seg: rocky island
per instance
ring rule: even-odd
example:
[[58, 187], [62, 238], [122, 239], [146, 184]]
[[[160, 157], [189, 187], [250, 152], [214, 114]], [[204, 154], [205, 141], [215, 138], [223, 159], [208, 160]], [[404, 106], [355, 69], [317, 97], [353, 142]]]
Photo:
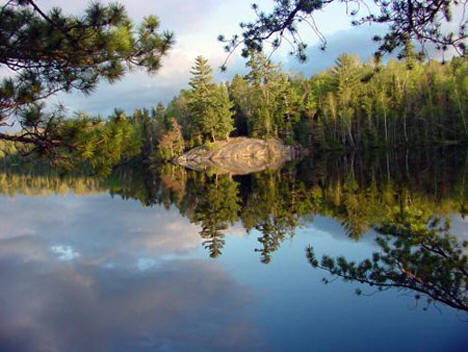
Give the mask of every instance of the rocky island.
[[297, 147], [284, 145], [282, 142], [276, 139], [266, 139], [268, 140], [242, 137], [236, 137], [228, 140], [218, 141], [209, 146], [201, 146], [193, 148], [183, 155], [173, 161], [178, 164], [194, 170], [201, 171], [209, 170], [212, 172], [220, 174], [227, 173], [234, 175], [241, 175], [261, 171], [267, 169], [275, 169], [281, 167], [285, 162], [297, 159], [302, 155], [303, 150]]

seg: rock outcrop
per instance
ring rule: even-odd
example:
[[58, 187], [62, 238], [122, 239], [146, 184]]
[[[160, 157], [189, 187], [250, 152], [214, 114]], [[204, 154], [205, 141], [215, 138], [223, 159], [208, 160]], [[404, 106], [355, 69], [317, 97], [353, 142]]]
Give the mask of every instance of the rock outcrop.
[[300, 148], [284, 145], [281, 141], [273, 139], [265, 140], [242, 137], [238, 137], [223, 141], [218, 141], [208, 148], [204, 146], [197, 147], [192, 149], [183, 155], [173, 161], [178, 164], [194, 170], [200, 171], [209, 170], [217, 174], [228, 173], [235, 175], [239, 175], [257, 172], [267, 169], [273, 169], [281, 167], [285, 162], [296, 159], [300, 156], [301, 152]]

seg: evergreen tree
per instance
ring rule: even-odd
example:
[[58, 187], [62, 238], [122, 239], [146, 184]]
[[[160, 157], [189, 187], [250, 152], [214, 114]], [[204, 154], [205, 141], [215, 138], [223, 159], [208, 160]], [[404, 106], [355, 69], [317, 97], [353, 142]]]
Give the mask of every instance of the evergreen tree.
[[209, 66], [207, 60], [200, 56], [195, 59], [195, 65], [191, 70], [192, 77], [189, 83], [192, 88], [189, 100], [189, 107], [192, 114], [192, 123], [200, 132], [203, 137], [207, 136], [213, 141], [222, 138], [228, 138], [234, 127], [232, 118], [233, 114], [231, 110], [232, 106], [225, 86], [218, 86], [213, 83], [212, 69]]
[[220, 84], [215, 87], [215, 107], [217, 114], [217, 125], [215, 129], [215, 137], [221, 139], [228, 139], [233, 130], [235, 129], [233, 117], [234, 113], [232, 109], [234, 104], [230, 101], [227, 89], [224, 84]]
[[251, 108], [248, 102], [250, 98], [250, 90], [247, 81], [243, 77], [238, 74], [236, 74], [232, 80], [229, 85], [229, 96], [233, 103], [234, 112], [235, 130], [238, 135], [248, 135], [248, 116], [251, 114], [250, 109]]
[[202, 229], [200, 235], [204, 240], [203, 245], [210, 251], [210, 257], [215, 258], [221, 254], [221, 250], [225, 243], [223, 231], [227, 229], [230, 224], [232, 225], [237, 218], [240, 209], [238, 192], [238, 184], [231, 179], [228, 175], [222, 175], [213, 180], [207, 179], [197, 193], [197, 203], [193, 212], [192, 220], [196, 223], [200, 225]]
[[58, 154], [56, 158], [52, 158], [61, 168], [70, 170], [84, 162], [92, 166], [95, 171], [102, 174], [108, 174], [114, 166], [118, 165], [122, 161], [129, 160], [141, 154], [143, 139], [139, 130], [135, 128], [123, 112], [118, 111], [105, 122], [99, 119], [89, 117], [82, 113], [74, 119], [69, 119], [65, 120], [50, 133], [50, 137], [54, 138], [53, 133], [57, 132], [62, 137], [61, 142], [67, 145], [73, 145], [73, 148], [53, 149], [54, 152]]
[[160, 102], [159, 102], [156, 107], [157, 108], [153, 108], [153, 111], [152, 116], [155, 120], [160, 121], [164, 121], [166, 110], [165, 106]]
[[[244, 99], [246, 106], [243, 113], [247, 122], [249, 136], [263, 138], [280, 137], [289, 142], [293, 140], [292, 135], [293, 129], [300, 116], [299, 113], [299, 98], [292, 86], [289, 78], [286, 74], [282, 73], [278, 65], [273, 65], [262, 53], [252, 52], [246, 66], [250, 68], [250, 72], [246, 76], [246, 81], [249, 83], [247, 95]], [[242, 95], [233, 93], [234, 97], [240, 99]]]
[[7, 117], [14, 115], [19, 118], [22, 131], [16, 134], [0, 133], [0, 138], [7, 140], [35, 145], [37, 150], [46, 151], [59, 147], [74, 149], [86, 148], [85, 146], [70, 144], [72, 137], [63, 134], [68, 130], [61, 127], [63, 116], [58, 113], [45, 112], [43, 100], [58, 92], [69, 92], [75, 89], [89, 95], [101, 79], [112, 83], [119, 79], [133, 66], [145, 67], [149, 73], [159, 70], [161, 57], [165, 55], [173, 42], [173, 35], [169, 32], [158, 32], [159, 20], [154, 16], [147, 16], [139, 26], [135, 28], [122, 5], [116, 4], [104, 5], [93, 2], [87, 9], [84, 16], [65, 16], [58, 7], [44, 13], [33, 0], [15, 0], [6, 2], [0, 10], [0, 64], [2, 68], [7, 68], [15, 73], [14, 77], [3, 79], [0, 85], [0, 127], [7, 125]]
[[[468, 311], [468, 300], [466, 288], [468, 278], [466, 249], [467, 245], [466, 241], [461, 244], [458, 238], [450, 234], [450, 225], [447, 219], [444, 224], [439, 218], [428, 217], [426, 212], [407, 210], [397, 214], [393, 220], [382, 224], [377, 230], [379, 234], [375, 240], [381, 250], [373, 254], [371, 258], [356, 263], [344, 257], [332, 258], [325, 254], [320, 261], [316, 258], [312, 246], [307, 249], [307, 258], [313, 267], [324, 269], [346, 281], [354, 281], [366, 284], [379, 290], [394, 288], [408, 292], [414, 292], [414, 299], [419, 300], [425, 295], [427, 304], [424, 310], [432, 303], [440, 302], [458, 310]], [[356, 294], [362, 294], [361, 289], [357, 289]], [[329, 281], [324, 279], [325, 284]]]

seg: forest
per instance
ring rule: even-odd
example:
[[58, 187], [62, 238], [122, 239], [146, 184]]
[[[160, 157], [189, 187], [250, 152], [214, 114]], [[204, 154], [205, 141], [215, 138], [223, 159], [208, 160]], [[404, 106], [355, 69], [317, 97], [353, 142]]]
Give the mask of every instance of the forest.
[[[0, 156], [10, 158], [21, 156], [44, 156], [65, 170], [84, 167], [93, 172], [109, 174], [113, 167], [132, 160], [167, 161], [198, 145], [214, 148], [216, 141], [238, 136], [267, 139], [276, 138], [289, 145], [300, 145], [312, 151], [345, 150], [462, 144], [468, 141], [467, 100], [468, 80], [464, 41], [464, 24], [457, 24], [458, 32], [441, 31], [441, 23], [451, 21], [458, 2], [442, 1], [432, 4], [421, 2], [394, 2], [391, 7], [378, 1], [375, 15], [352, 20], [354, 25], [366, 23], [386, 23], [390, 25], [385, 36], [372, 38], [380, 45], [369, 62], [361, 62], [358, 56], [343, 54], [326, 70], [308, 77], [284, 70], [266, 55], [265, 38], [273, 39], [272, 48], [277, 50], [283, 41], [292, 40], [292, 53], [305, 62], [307, 43], [301, 41], [295, 23], [309, 21], [312, 13], [328, 6], [332, 2], [296, 1], [274, 1], [273, 13], [260, 11], [256, 3], [252, 7], [258, 19], [240, 26], [242, 34], [228, 39], [220, 35], [227, 57], [221, 69], [225, 70], [229, 57], [238, 47], [246, 61], [246, 73], [223, 82], [213, 79], [213, 69], [203, 56], [195, 57], [187, 89], [183, 89], [166, 105], [159, 103], [152, 107], [125, 111], [117, 107], [111, 116], [92, 116], [84, 112], [76, 112], [71, 116], [63, 106], [47, 107], [48, 98], [59, 93], [77, 91], [90, 95], [102, 80], [112, 84], [135, 68], [145, 69], [148, 74], [157, 72], [175, 41], [173, 31], [161, 30], [157, 15], [145, 16], [139, 24], [133, 22], [124, 5], [92, 3], [81, 16], [65, 14], [59, 7], [45, 11], [32, 0], [7, 2], [0, 10], [2, 50], [1, 64], [11, 71], [0, 83], [0, 127], [7, 129], [0, 133]], [[426, 41], [443, 53], [452, 47], [454, 56], [449, 60], [438, 61], [430, 59], [420, 47]], [[324, 38], [316, 27], [315, 31], [325, 48]], [[7, 130], [15, 124], [17, 130]]]
[[[109, 173], [113, 166], [135, 159], [151, 162], [171, 160], [190, 148], [201, 145], [210, 146], [214, 141], [235, 136], [246, 136], [256, 138], [277, 138], [290, 145], [301, 145], [315, 151], [445, 145], [466, 143], [468, 139], [467, 101], [468, 91], [468, 63], [461, 57], [443, 63], [433, 60], [423, 61], [414, 52], [410, 44], [406, 46], [406, 56], [398, 60], [389, 60], [385, 65], [375, 60], [363, 64], [358, 57], [342, 54], [331, 68], [308, 78], [282, 71], [280, 66], [271, 63], [263, 54], [253, 52], [246, 65], [250, 71], [244, 76], [237, 75], [230, 81], [219, 83], [213, 82], [212, 69], [203, 57], [197, 58], [191, 72], [190, 89], [184, 89], [166, 106], [160, 103], [150, 109], [137, 109], [130, 115], [116, 108], [112, 115], [105, 118], [80, 113], [64, 122], [53, 131], [67, 143], [77, 148], [56, 148], [54, 162], [67, 170], [80, 164], [98, 172]], [[27, 154], [32, 149], [28, 144], [2, 147], [4, 155]]]

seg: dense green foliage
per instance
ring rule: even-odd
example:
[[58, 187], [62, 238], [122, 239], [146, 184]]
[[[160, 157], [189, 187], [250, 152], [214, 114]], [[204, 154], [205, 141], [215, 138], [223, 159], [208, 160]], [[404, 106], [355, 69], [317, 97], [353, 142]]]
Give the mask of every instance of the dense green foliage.
[[[158, 165], [147, 170], [138, 163], [117, 168], [108, 178], [96, 178], [91, 189], [108, 190], [125, 198], [137, 198], [145, 206], [163, 204], [168, 208], [172, 203], [194, 222], [199, 223], [214, 233], [223, 233], [230, 224], [240, 221], [247, 231], [258, 230], [262, 235], [259, 250], [265, 263], [283, 240], [289, 237], [302, 222], [317, 214], [333, 218], [341, 224], [348, 236], [357, 240], [366, 232], [391, 220], [403, 209], [415, 211], [420, 210], [425, 214], [444, 216], [454, 213], [466, 214], [467, 195], [465, 182], [468, 169], [466, 150], [457, 148], [445, 148], [414, 151], [405, 150], [366, 155], [360, 153], [339, 155], [324, 154], [305, 160], [296, 166], [292, 164], [281, 170], [271, 170], [245, 176], [213, 175], [191, 171], [172, 164]], [[34, 193], [34, 189], [41, 189], [40, 193], [57, 192], [62, 188], [74, 190], [71, 176], [63, 175], [57, 170], [51, 175], [45, 173], [46, 168], [36, 164], [13, 167], [6, 164], [0, 185], [0, 193], [5, 194], [23, 193], [28, 194]], [[85, 173], [77, 179], [89, 179]]]
[[84, 160], [96, 171], [106, 173], [110, 172], [113, 166], [125, 160], [128, 160], [140, 154], [141, 143], [138, 139], [137, 132], [125, 117], [126, 116], [117, 115], [105, 122], [91, 119], [87, 117], [71, 120], [65, 120], [58, 130], [63, 131], [62, 138], [62, 142], [75, 146], [72, 148], [66, 148], [62, 151], [58, 151], [58, 156], [57, 160], [61, 166], [70, 169], [79, 161]]
[[[401, 61], [390, 60], [385, 66], [377, 59], [369, 63], [362, 63], [355, 56], [341, 55], [330, 70], [306, 78], [282, 72], [279, 65], [274, 65], [259, 51], [262, 39], [245, 37], [249, 72], [243, 77], [237, 74], [231, 82], [219, 84], [213, 82], [212, 70], [204, 57], [197, 57], [191, 72], [190, 89], [184, 90], [165, 107], [161, 104], [149, 110], [137, 109], [130, 117], [118, 110], [106, 120], [80, 113], [70, 119], [60, 107], [51, 112], [46, 109], [43, 100], [59, 91], [69, 92], [73, 90], [90, 93], [102, 79], [113, 83], [135, 65], [154, 73], [173, 42], [172, 33], [158, 31], [160, 21], [154, 16], [146, 17], [138, 27], [134, 26], [122, 5], [92, 3], [82, 17], [65, 15], [57, 8], [45, 13], [31, 0], [8, 1], [0, 10], [0, 64], [15, 72], [12, 77], [4, 79], [0, 86], [0, 127], [8, 126], [7, 119], [14, 115], [19, 119], [21, 131], [15, 134], [0, 133], [0, 138], [17, 143], [4, 148], [9, 155], [38, 153], [52, 158], [56, 164], [68, 169], [83, 163], [101, 173], [109, 173], [112, 167], [135, 158], [150, 160], [170, 160], [182, 154], [187, 148], [226, 139], [231, 135], [261, 138], [279, 138], [288, 144], [300, 144], [318, 149], [337, 149], [461, 143], [468, 141], [467, 101], [468, 91], [468, 65], [464, 58], [455, 58], [445, 64], [434, 61], [424, 62], [415, 54], [410, 40], [399, 31], [406, 29], [408, 33], [429, 33], [442, 48], [452, 42], [460, 51], [465, 49], [455, 37], [448, 37], [439, 31], [439, 16], [442, 12], [448, 19], [451, 1], [438, 1], [436, 6], [411, 1], [407, 3], [391, 2], [397, 8], [386, 9], [378, 16], [361, 20], [390, 22], [398, 24], [383, 41], [383, 49], [390, 51], [397, 46], [402, 46]], [[320, 9], [326, 3], [310, 1], [280, 1], [272, 15], [260, 15], [261, 28], [254, 24], [247, 31], [279, 31], [273, 26], [280, 25], [290, 31], [297, 15]], [[399, 13], [411, 12], [408, 19], [399, 19]], [[407, 27], [409, 18], [413, 27]], [[429, 19], [420, 18], [430, 14]]]
[[[356, 56], [341, 55], [332, 68], [308, 78], [286, 74], [259, 53], [252, 52], [247, 65], [250, 70], [245, 77], [237, 75], [227, 85], [234, 112], [235, 135], [243, 135], [260, 138], [280, 138], [288, 144], [299, 143], [321, 149], [384, 147], [403, 145], [425, 145], [466, 142], [468, 138], [467, 101], [468, 91], [468, 65], [465, 59], [455, 58], [445, 64], [436, 61], [420, 62], [413, 51], [411, 45], [406, 45], [406, 57], [400, 61], [390, 60], [385, 66], [377, 62], [361, 63]], [[197, 87], [189, 91], [182, 91], [169, 105], [167, 111], [177, 119], [183, 130], [183, 135], [190, 146], [200, 144], [202, 123], [207, 133], [215, 125], [221, 131], [225, 125], [223, 121], [229, 121], [228, 109], [218, 111], [225, 119], [217, 118], [210, 108], [209, 102], [216, 99], [216, 94], [205, 87], [205, 82], [211, 82], [210, 70], [203, 61], [203, 66], [194, 72], [191, 84]]]
[[[68, 168], [84, 161], [101, 172], [109, 172], [111, 167], [134, 158], [153, 160], [170, 160], [182, 154], [187, 148], [238, 135], [260, 138], [279, 138], [289, 144], [301, 144], [317, 150], [346, 149], [463, 143], [468, 141], [467, 99], [468, 93], [468, 65], [465, 59], [454, 59], [444, 64], [434, 61], [423, 63], [417, 60], [408, 47], [408, 57], [401, 61], [390, 61], [386, 66], [375, 63], [360, 63], [357, 57], [346, 55], [339, 56], [334, 67], [309, 78], [290, 76], [271, 63], [261, 54], [253, 53], [247, 65], [251, 69], [245, 77], [237, 75], [224, 86], [212, 82], [211, 69], [203, 58], [198, 58], [190, 79], [191, 90], [184, 90], [165, 107], [161, 103], [150, 109], [137, 109], [129, 116], [118, 110], [105, 120], [80, 114], [71, 119], [56, 117], [61, 122], [46, 131], [50, 138], [60, 140], [66, 147], [54, 148], [56, 162]], [[16, 149], [25, 154], [32, 152], [31, 147], [16, 145]]]
[[184, 150], [185, 146], [180, 127], [176, 120], [172, 119], [170, 122], [170, 126], [162, 130], [166, 132], [161, 136], [156, 151], [149, 157], [156, 158], [156, 160], [168, 161], [182, 154]]
[[189, 83], [192, 89], [189, 93], [188, 108], [191, 118], [190, 124], [191, 126], [193, 145], [201, 144], [207, 140], [207, 136], [213, 142], [217, 139], [224, 139], [228, 138], [234, 127], [233, 126], [231, 106], [226, 88], [222, 85], [217, 85], [212, 82], [212, 70], [209, 66], [206, 59], [200, 56], [195, 59], [195, 65], [191, 71], [192, 75]]
[[[274, 65], [261, 53], [251, 50], [247, 64], [249, 71], [245, 76], [236, 75], [231, 81], [220, 85], [213, 82], [212, 70], [204, 57], [197, 57], [191, 72], [190, 89], [184, 90], [165, 107], [161, 104], [149, 109], [137, 109], [128, 117], [120, 110], [106, 120], [81, 113], [69, 120], [60, 109], [44, 118], [41, 104], [29, 104], [23, 115], [26, 132], [15, 136], [21, 144], [14, 147], [23, 154], [37, 152], [51, 156], [66, 169], [83, 162], [101, 172], [109, 172], [112, 167], [133, 158], [152, 160], [170, 160], [180, 155], [188, 148], [235, 136], [246, 136], [258, 138], [278, 138], [289, 144], [299, 144], [321, 150], [443, 144], [468, 142], [467, 98], [468, 94], [468, 64], [464, 58], [455, 58], [445, 63], [434, 61], [423, 62], [414, 52], [411, 43], [407, 42], [400, 61], [390, 60], [385, 66], [377, 60], [364, 64], [355, 56], [341, 55], [332, 68], [307, 78], [283, 72], [279, 65]], [[124, 10], [97, 6], [94, 11], [114, 12]], [[41, 139], [32, 147], [25, 147], [29, 142], [21, 138]]]
[[60, 144], [51, 149], [43, 150], [28, 143], [14, 143], [2, 141], [0, 145], [0, 154], [5, 161], [23, 163], [30, 161], [38, 164], [40, 160], [34, 152], [47, 153], [47, 162], [65, 171], [78, 167], [86, 167], [91, 171], [108, 175], [115, 165], [134, 158], [140, 156], [142, 144], [141, 133], [121, 112], [117, 112], [105, 121], [98, 118], [93, 118], [83, 114], [79, 114], [72, 119], [65, 119], [48, 132], [48, 138], [60, 139]]
[[260, 138], [268, 138], [272, 137], [281, 138], [289, 142], [293, 142], [293, 125], [298, 122], [300, 115], [300, 110], [298, 109], [301, 103], [298, 91], [294, 90], [292, 83], [286, 73], [281, 72], [280, 67], [269, 62], [262, 54], [252, 52], [251, 56], [246, 66], [251, 70], [245, 77], [235, 76], [230, 86], [230, 93], [236, 107], [236, 119], [241, 120], [237, 123], [240, 125], [245, 124], [241, 128], [250, 136]]
[[402, 62], [391, 61], [384, 67], [374, 64], [363, 64], [355, 57], [344, 55], [337, 59], [335, 67], [331, 70], [313, 77], [308, 83], [308, 88], [315, 94], [316, 110], [314, 118], [303, 121], [309, 126], [306, 138], [310, 141], [325, 146], [368, 146], [412, 144], [429, 144], [468, 140], [468, 126], [466, 121], [467, 65], [465, 59], [455, 59], [445, 64], [433, 61], [422, 64], [410, 57]]

